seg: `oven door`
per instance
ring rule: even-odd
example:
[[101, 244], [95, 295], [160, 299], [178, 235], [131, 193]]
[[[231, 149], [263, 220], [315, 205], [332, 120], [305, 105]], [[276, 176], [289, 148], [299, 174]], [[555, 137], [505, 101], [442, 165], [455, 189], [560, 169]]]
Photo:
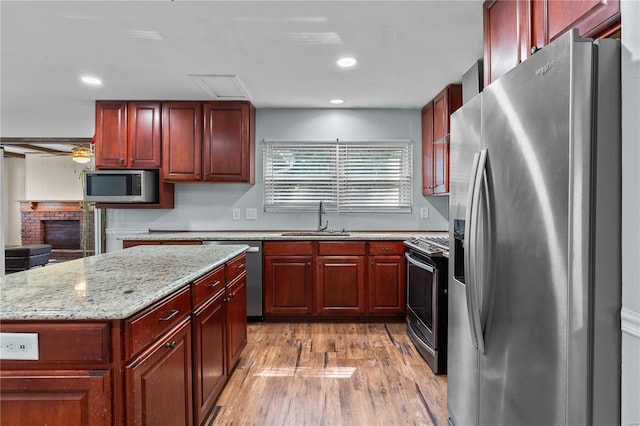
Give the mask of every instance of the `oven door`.
[[438, 329], [437, 300], [438, 268], [426, 257], [421, 256], [413, 252], [405, 253], [407, 260], [407, 317], [408, 323], [412, 330], [422, 342], [426, 344], [433, 350], [438, 350], [438, 338], [436, 330]]

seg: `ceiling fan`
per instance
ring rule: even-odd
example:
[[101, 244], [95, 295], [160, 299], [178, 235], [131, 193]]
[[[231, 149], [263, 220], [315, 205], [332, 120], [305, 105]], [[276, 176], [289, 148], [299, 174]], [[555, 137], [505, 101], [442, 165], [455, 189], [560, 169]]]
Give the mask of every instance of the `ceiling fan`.
[[[5, 156], [15, 156], [24, 158], [25, 154], [41, 154], [47, 156], [70, 156], [74, 162], [84, 164], [89, 163], [95, 155], [95, 149], [92, 139], [72, 142], [68, 139], [55, 140], [49, 139], [42, 141], [36, 139], [30, 140], [21, 140], [19, 141], [2, 138], [1, 142], [5, 150]], [[44, 143], [46, 142], [54, 142], [52, 143]]]

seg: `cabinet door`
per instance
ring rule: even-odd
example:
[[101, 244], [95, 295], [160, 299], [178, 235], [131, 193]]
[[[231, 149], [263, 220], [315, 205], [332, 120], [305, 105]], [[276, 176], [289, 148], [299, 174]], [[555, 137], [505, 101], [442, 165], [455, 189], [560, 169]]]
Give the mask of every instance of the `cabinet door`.
[[434, 186], [433, 179], [433, 165], [434, 159], [433, 146], [434, 136], [433, 127], [434, 121], [433, 102], [429, 102], [422, 110], [422, 189], [423, 195], [432, 195]]
[[128, 425], [192, 425], [193, 415], [191, 353], [191, 331], [190, 320], [187, 319], [171, 332], [159, 344], [143, 354], [125, 367], [126, 405], [127, 421]]
[[253, 124], [251, 118], [252, 109], [249, 103], [243, 102], [212, 102], [204, 104], [204, 136], [202, 149], [203, 153], [203, 180], [211, 182], [231, 182], [254, 183], [253, 172], [254, 168], [253, 163]]
[[133, 168], [159, 168], [161, 165], [161, 104], [158, 102], [129, 102], [127, 106], [128, 116], [128, 165]]
[[486, 0], [483, 5], [484, 45], [484, 69], [485, 87], [497, 79], [527, 57], [531, 42], [530, 10], [531, 6], [531, 0]]
[[[547, 28], [546, 44], [554, 40], [571, 28], [578, 28], [580, 36], [596, 38], [603, 32], [620, 21], [620, 5], [619, 0], [579, 0], [570, 1], [546, 0], [537, 2], [546, 5], [546, 13], [539, 14], [535, 24], [539, 31]], [[537, 6], [537, 11], [542, 7]]]
[[449, 142], [448, 135], [450, 131], [450, 115], [458, 109], [462, 104], [462, 96], [461, 85], [457, 84], [447, 86], [433, 101], [433, 111], [434, 119], [433, 130], [434, 134], [433, 151], [433, 194], [443, 194], [449, 192]]
[[312, 287], [313, 283], [312, 270], [313, 256], [264, 256], [264, 302], [265, 314], [279, 314], [290, 315], [309, 314], [313, 313], [313, 302]]
[[247, 342], [247, 304], [246, 281], [246, 274], [243, 274], [228, 285], [226, 290], [227, 304], [227, 373], [232, 370], [239, 358], [242, 351], [246, 346]]
[[162, 106], [162, 161], [165, 179], [171, 181], [201, 181], [202, 175], [202, 151], [201, 147], [202, 141], [202, 117], [201, 104], [197, 102], [164, 102]]
[[126, 167], [127, 151], [127, 103], [118, 101], [109, 102], [103, 101], [97, 101], [96, 106], [95, 158], [96, 168], [121, 168]]
[[0, 424], [5, 425], [42, 425], [61, 426], [72, 425], [95, 426], [106, 426], [112, 424], [111, 389], [111, 373], [105, 370], [73, 371], [2, 371], [0, 378]]
[[224, 385], [227, 377], [226, 352], [226, 310], [225, 295], [224, 291], [194, 314], [193, 321], [193, 336], [194, 362], [193, 366], [194, 378], [195, 424], [198, 425], [202, 424]]
[[370, 256], [369, 273], [368, 312], [375, 314], [404, 314], [406, 307], [406, 265], [404, 256]]
[[365, 291], [365, 256], [319, 256], [317, 268], [317, 283], [318, 313], [331, 315], [352, 314], [362, 314], [366, 312]]

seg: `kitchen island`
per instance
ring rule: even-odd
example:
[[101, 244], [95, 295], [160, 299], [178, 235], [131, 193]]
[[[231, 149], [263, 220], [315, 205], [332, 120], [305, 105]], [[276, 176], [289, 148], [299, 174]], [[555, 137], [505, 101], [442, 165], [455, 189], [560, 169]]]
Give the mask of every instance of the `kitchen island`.
[[127, 424], [200, 424], [210, 409], [246, 343], [246, 294], [245, 253], [248, 247], [243, 245], [220, 246], [147, 246], [75, 260], [9, 275], [0, 281], [0, 331], [2, 335], [2, 362], [0, 370], [0, 423], [17, 425], [46, 424], [116, 425]]

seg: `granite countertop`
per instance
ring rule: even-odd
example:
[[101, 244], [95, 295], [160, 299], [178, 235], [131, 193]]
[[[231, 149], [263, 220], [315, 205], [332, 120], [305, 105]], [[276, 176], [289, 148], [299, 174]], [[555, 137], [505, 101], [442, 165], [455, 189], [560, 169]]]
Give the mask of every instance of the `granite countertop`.
[[124, 319], [155, 303], [248, 249], [247, 245], [168, 246], [142, 246], [46, 266], [8, 275], [0, 279], [0, 320], [99, 320]]
[[[389, 240], [391, 241], [404, 240], [414, 237], [423, 236], [439, 236], [448, 235], [448, 231], [435, 231], [431, 232], [421, 231], [345, 231], [349, 234], [345, 236], [342, 232], [332, 231], [317, 233], [313, 231], [256, 231], [194, 232], [190, 231], [182, 232], [169, 232], [153, 231], [148, 233], [141, 233], [119, 236], [120, 240], [144, 241], [163, 240], [190, 240], [213, 241], [255, 241], [318, 240]], [[303, 233], [305, 235], [292, 235], [292, 233]]]

